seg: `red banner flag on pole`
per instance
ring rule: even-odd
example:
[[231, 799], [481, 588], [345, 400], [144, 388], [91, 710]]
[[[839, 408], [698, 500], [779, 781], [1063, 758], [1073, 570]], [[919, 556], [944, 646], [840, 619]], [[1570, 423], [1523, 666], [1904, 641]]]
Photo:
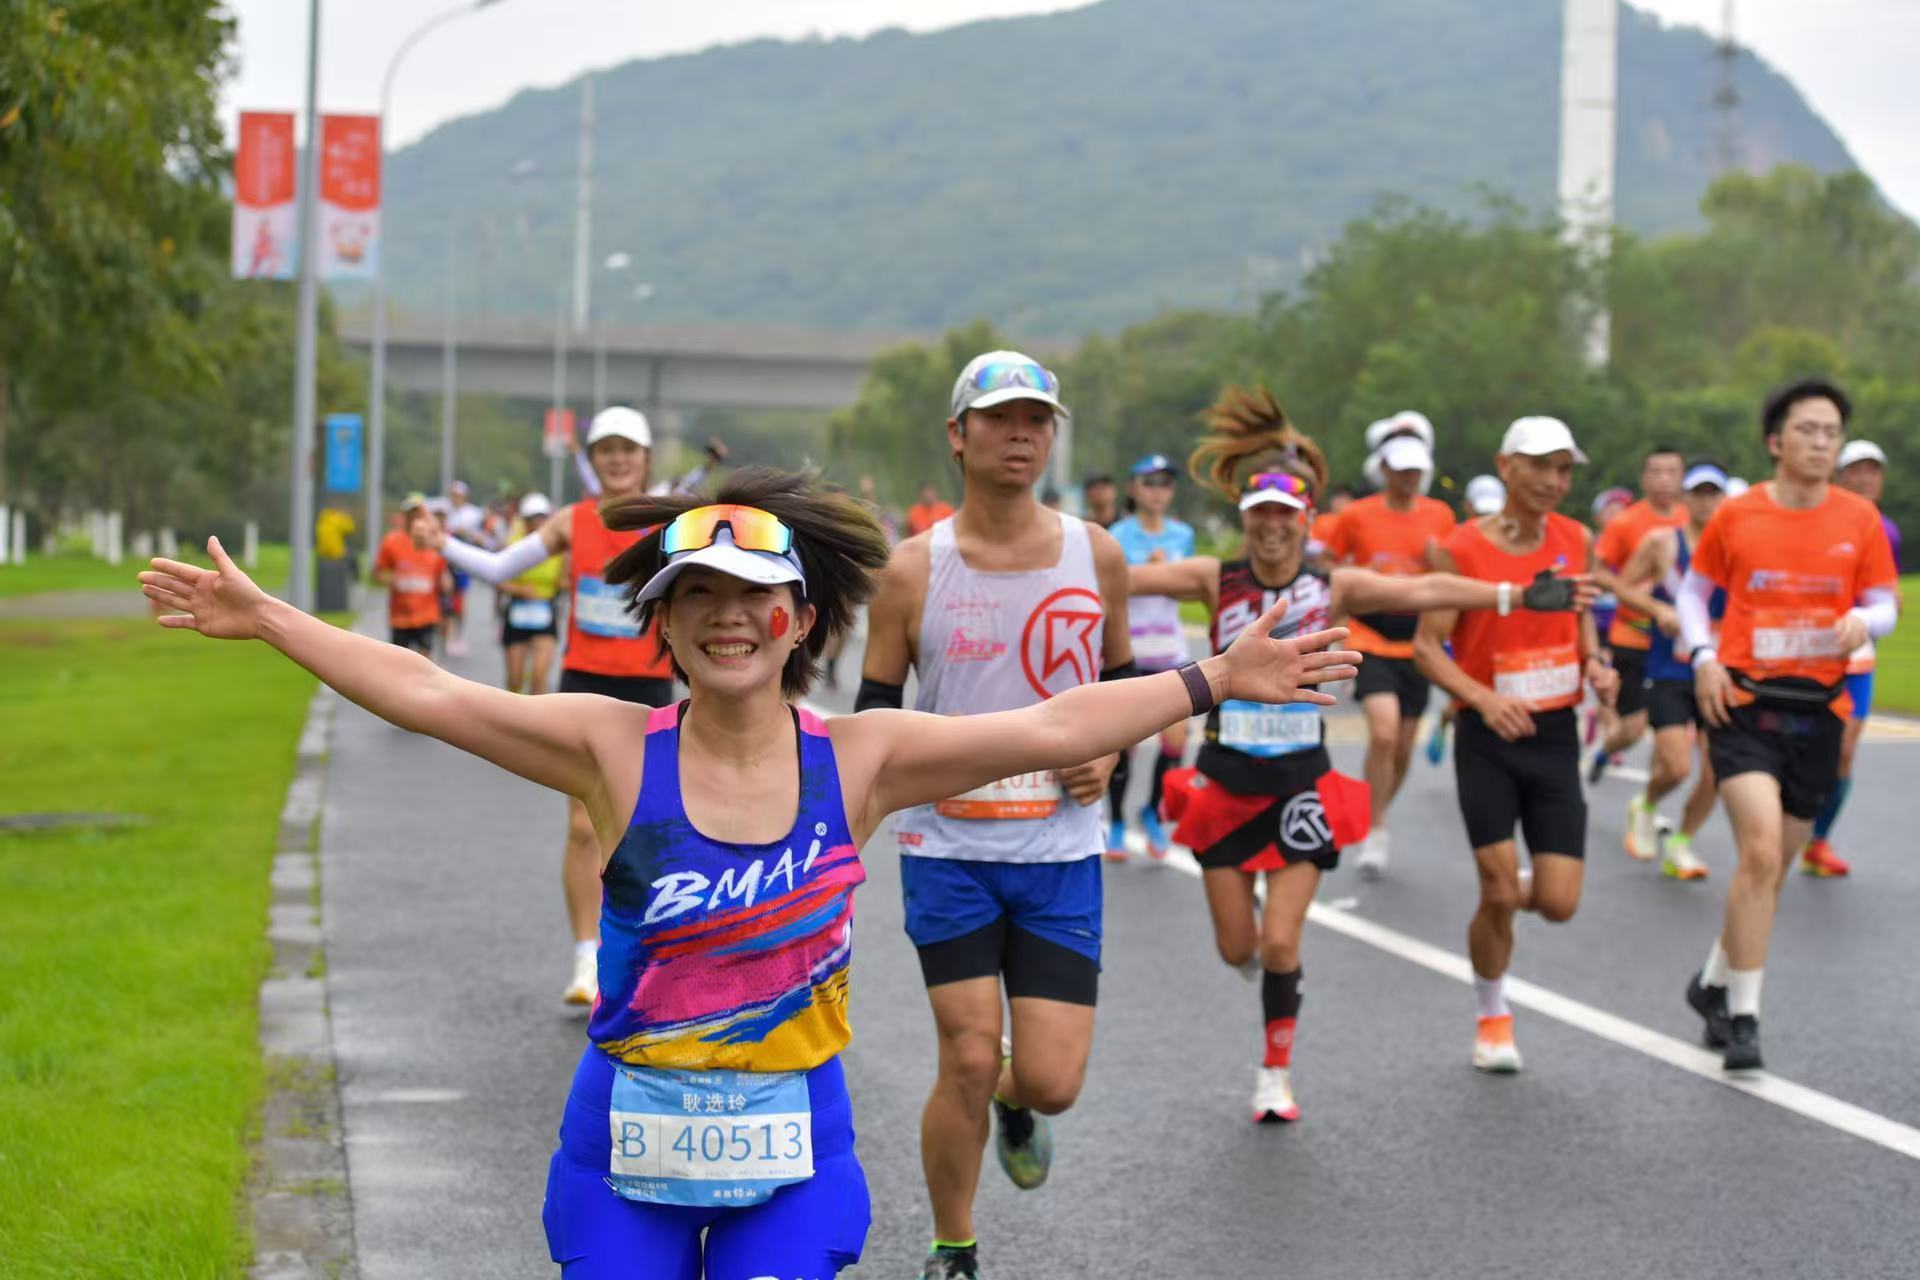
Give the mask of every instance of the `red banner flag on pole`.
[[290, 113], [244, 112], [240, 116], [234, 172], [234, 205], [231, 267], [234, 278], [292, 279], [294, 273], [296, 205], [294, 116]]
[[543, 452], [550, 458], [564, 458], [570, 451], [570, 444], [575, 435], [576, 423], [576, 414], [571, 408], [550, 408], [545, 411], [543, 426]]
[[379, 206], [381, 175], [380, 119], [374, 116], [326, 115], [322, 121], [320, 208], [319, 275], [324, 279], [371, 279], [375, 273], [375, 256], [379, 251]]

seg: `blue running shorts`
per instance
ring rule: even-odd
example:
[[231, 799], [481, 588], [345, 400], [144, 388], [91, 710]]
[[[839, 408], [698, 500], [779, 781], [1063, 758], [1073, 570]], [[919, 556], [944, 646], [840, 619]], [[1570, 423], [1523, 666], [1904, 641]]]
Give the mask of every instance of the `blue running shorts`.
[[1852, 703], [1851, 719], [1866, 720], [1870, 715], [1873, 699], [1874, 679], [1875, 671], [1862, 672], [1845, 675], [1845, 686]]
[[907, 932], [915, 945], [922, 948], [975, 932], [1003, 918], [1012, 926], [1076, 952], [1097, 964], [1100, 958], [1103, 899], [1101, 860], [1097, 855], [1065, 862], [1023, 863], [960, 860], [907, 855], [900, 859]]

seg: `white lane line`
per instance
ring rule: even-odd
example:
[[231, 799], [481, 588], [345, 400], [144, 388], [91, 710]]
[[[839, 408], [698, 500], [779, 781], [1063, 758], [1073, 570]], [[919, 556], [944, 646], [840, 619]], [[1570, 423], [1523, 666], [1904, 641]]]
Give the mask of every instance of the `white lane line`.
[[[1920, 1129], [1766, 1072], [1738, 1078], [1725, 1073], [1720, 1055], [1511, 975], [1506, 983], [1508, 1001], [1697, 1076], [1912, 1159], [1920, 1160]], [[1353, 913], [1317, 902], [1309, 907], [1308, 920], [1318, 925], [1471, 987], [1473, 976], [1468, 959]], [[1202, 872], [1188, 851], [1176, 847], [1162, 864], [1196, 878]], [[1127, 838], [1131, 849], [1138, 834], [1130, 831]]]

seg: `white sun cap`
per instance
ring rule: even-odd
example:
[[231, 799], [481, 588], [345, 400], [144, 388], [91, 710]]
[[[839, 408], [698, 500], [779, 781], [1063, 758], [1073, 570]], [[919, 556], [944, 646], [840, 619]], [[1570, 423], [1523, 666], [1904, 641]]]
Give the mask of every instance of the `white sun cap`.
[[1723, 468], [1714, 463], [1703, 463], [1692, 466], [1685, 474], [1683, 481], [1683, 491], [1690, 492], [1697, 488], [1709, 486], [1725, 491], [1728, 487], [1729, 479]]
[[1431, 472], [1435, 464], [1428, 446], [1420, 440], [1411, 436], [1398, 436], [1388, 440], [1379, 453], [1382, 467], [1387, 471], [1412, 471]]
[[715, 541], [706, 547], [680, 553], [672, 558], [649, 579], [636, 598], [636, 605], [664, 596], [677, 576], [688, 567], [704, 566], [757, 585], [775, 585], [794, 582], [800, 583], [802, 596], [806, 594], [805, 576], [796, 555], [744, 550], [734, 544], [731, 528], [723, 526], [715, 531]]
[[551, 514], [552, 508], [551, 503], [544, 494], [537, 492], [530, 492], [523, 497], [518, 506], [518, 513], [521, 518], [530, 518], [536, 516], [543, 516]]
[[1862, 461], [1873, 461], [1885, 467], [1888, 461], [1882, 449], [1875, 443], [1862, 439], [1854, 439], [1843, 446], [1838, 455], [1837, 470], [1843, 470], [1854, 463]]
[[1406, 434], [1418, 439], [1430, 450], [1434, 447], [1436, 436], [1431, 421], [1422, 413], [1412, 410], [1402, 410], [1388, 418], [1377, 420], [1367, 428], [1366, 441], [1369, 451], [1378, 451], [1384, 442], [1398, 435]]
[[1499, 451], [1503, 455], [1543, 456], [1562, 451], [1570, 452], [1574, 462], [1584, 464], [1589, 460], [1575, 443], [1570, 428], [1558, 418], [1543, 415], [1524, 417], [1514, 420], [1505, 433]]
[[972, 409], [984, 408], [1019, 399], [1034, 400], [1048, 405], [1059, 415], [1072, 416], [1059, 397], [1060, 384], [1057, 376], [1031, 357], [1017, 351], [997, 350], [978, 355], [968, 362], [955, 381], [951, 394], [950, 416], [957, 419]]
[[1734, 476], [1729, 479], [1725, 492], [1727, 498], [1739, 497], [1750, 490], [1750, 483], [1742, 477]]
[[623, 438], [643, 447], [652, 448], [652, 435], [648, 419], [640, 412], [627, 406], [611, 406], [602, 410], [592, 419], [585, 443], [590, 450], [592, 445], [604, 439], [615, 437]]
[[1467, 507], [1474, 515], [1490, 515], [1503, 511], [1506, 501], [1505, 485], [1495, 476], [1483, 474], [1472, 478], [1465, 487], [1464, 496]]

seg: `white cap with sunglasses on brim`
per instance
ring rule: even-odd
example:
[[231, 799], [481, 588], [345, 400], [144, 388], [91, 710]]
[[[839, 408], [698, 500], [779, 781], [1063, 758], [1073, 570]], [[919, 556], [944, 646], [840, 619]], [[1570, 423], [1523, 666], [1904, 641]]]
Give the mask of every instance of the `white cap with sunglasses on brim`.
[[1870, 441], [1862, 439], [1854, 439], [1843, 446], [1838, 455], [1836, 470], [1843, 470], [1860, 461], [1871, 461], [1879, 464], [1884, 468], [1887, 464], [1886, 455], [1878, 445]]
[[1300, 511], [1309, 511], [1313, 505], [1311, 483], [1290, 473], [1268, 472], [1257, 473], [1249, 477], [1238, 507], [1243, 512], [1264, 504], [1278, 504]]
[[1725, 492], [1729, 486], [1729, 478], [1723, 468], [1710, 462], [1695, 465], [1688, 469], [1683, 478], [1683, 491], [1690, 492], [1701, 487], [1713, 487]]
[[610, 406], [596, 414], [591, 421], [585, 443], [589, 449], [600, 440], [617, 437], [626, 439], [642, 447], [651, 449], [652, 441], [650, 425], [644, 414], [627, 406]]
[[1500, 455], [1522, 455], [1538, 457], [1564, 451], [1571, 453], [1574, 462], [1584, 464], [1589, 460], [1575, 443], [1570, 428], [1562, 421], [1554, 417], [1539, 415], [1519, 418], [1512, 422], [1504, 435], [1499, 451]]
[[[787, 530], [788, 551], [782, 552], [751, 550], [736, 545], [732, 524], [728, 522], [727, 508], [710, 506], [687, 512], [659, 532], [664, 546], [670, 531], [682, 521], [714, 515], [718, 518], [708, 542], [668, 556], [662, 567], [645, 583], [635, 600], [636, 606], [665, 595], [678, 575], [689, 567], [702, 566], [757, 585], [799, 584], [803, 598], [806, 593], [806, 579], [798, 556], [791, 548], [791, 530]], [[756, 508], [737, 508], [742, 512], [764, 516], [785, 531], [785, 524]]]
[[1057, 376], [1030, 357], [1015, 351], [999, 350], [981, 354], [970, 361], [957, 378], [952, 390], [950, 416], [958, 420], [971, 410], [1022, 399], [1038, 401], [1051, 407], [1057, 415], [1071, 417], [1070, 411], [1059, 399], [1060, 385]]

